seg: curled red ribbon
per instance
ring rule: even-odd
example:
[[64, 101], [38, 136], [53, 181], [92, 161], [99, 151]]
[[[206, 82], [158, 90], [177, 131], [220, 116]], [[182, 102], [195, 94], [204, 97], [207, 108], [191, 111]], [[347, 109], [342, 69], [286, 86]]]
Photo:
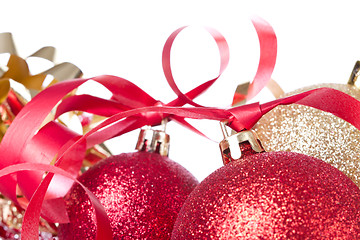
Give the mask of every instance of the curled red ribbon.
[[[260, 57], [257, 71], [253, 80], [250, 84], [246, 95], [243, 95], [236, 93], [234, 97], [234, 102], [239, 102], [245, 99], [249, 100], [258, 94], [267, 84], [269, 82], [276, 63], [277, 47], [277, 39], [274, 30], [270, 24], [263, 19], [257, 16], [253, 16], [251, 20], [256, 30], [258, 36], [260, 48]], [[196, 103], [185, 94], [182, 93], [176, 84], [171, 71], [170, 56], [171, 48], [175, 38], [184, 28], [180, 28], [172, 34], [165, 44], [163, 51], [163, 67], [166, 78], [170, 86], [180, 99], [191, 105], [199, 107], [202, 106]], [[203, 85], [210, 86], [219, 78], [225, 69], [228, 63], [229, 55], [228, 47], [227, 43], [220, 33], [214, 29], [209, 28], [207, 29], [216, 41], [220, 51], [221, 63], [219, 73], [217, 77], [204, 83]]]
[[[345, 94], [332, 89], [318, 89], [290, 97], [273, 101], [265, 104], [254, 103], [234, 108], [226, 109], [203, 107], [195, 103], [193, 99], [213, 84], [225, 68], [228, 60], [228, 47], [223, 37], [215, 30], [210, 31], [218, 45], [221, 57], [220, 71], [218, 77], [199, 86], [185, 94], [178, 89], [171, 75], [170, 62], [170, 49], [175, 37], [181, 32], [182, 28], [173, 33], [164, 47], [163, 59], [164, 73], [178, 98], [168, 104], [164, 104], [154, 99], [138, 87], [125, 79], [113, 76], [100, 76], [89, 79], [78, 79], [70, 80], [56, 84], [41, 92], [21, 110], [8, 130], [0, 146], [0, 150], [3, 154], [0, 158], [0, 176], [3, 176], [0, 182], [0, 191], [16, 203], [16, 190], [17, 183], [29, 201], [25, 216], [22, 231], [23, 236], [29, 239], [36, 238], [38, 233], [37, 224], [41, 213], [50, 220], [60, 222], [66, 222], [66, 218], [60, 198], [47, 197], [46, 193], [52, 179], [60, 175], [71, 180], [70, 184], [74, 181], [77, 167], [70, 169], [74, 162], [77, 166], [83, 159], [84, 151], [92, 146], [145, 125], [158, 125], [165, 116], [198, 131], [185, 122], [185, 118], [226, 121], [230, 127], [237, 131], [251, 128], [259, 119], [262, 115], [279, 105], [298, 103], [333, 113], [360, 129], [360, 102]], [[73, 96], [63, 100], [57, 109], [56, 117], [67, 111], [79, 110], [108, 117], [109, 118], [82, 136], [73, 136], [66, 134], [64, 130], [59, 131], [56, 122], [50, 122], [42, 128], [39, 127], [50, 111], [70, 92], [88, 80], [93, 80], [101, 84], [113, 93], [113, 97], [108, 100], [86, 95]], [[250, 91], [249, 98], [253, 95], [258, 93], [270, 78], [276, 60], [276, 39], [270, 34], [273, 28], [261, 27], [268, 24], [260, 19], [252, 19], [253, 23], [257, 30], [261, 44], [273, 41], [268, 50], [262, 45], [259, 67]], [[44, 130], [51, 132], [59, 138], [60, 148], [56, 156], [42, 155], [43, 151], [31, 146], [39, 146], [38, 142], [44, 142], [41, 135]], [[97, 239], [104, 239], [103, 236], [111, 237], [111, 229], [105, 213], [104, 219], [100, 209], [95, 208], [101, 219], [97, 221], [98, 231]], [[42, 180], [26, 177], [23, 170], [38, 170], [51, 172]], [[180, 107], [187, 103], [196, 107]], [[48, 165], [54, 159], [54, 166]]]
[[[137, 114], [153, 112], [164, 114], [169, 114], [187, 118], [200, 119], [205, 119], [221, 121], [227, 121], [229, 126], [238, 131], [251, 128], [259, 119], [262, 115], [279, 105], [285, 105], [295, 103], [317, 108], [324, 111], [330, 112], [343, 119], [349, 122], [360, 130], [360, 102], [348, 95], [333, 89], [325, 88], [320, 88], [293, 96], [277, 100], [267, 103], [261, 105], [257, 104], [245, 105], [230, 109], [194, 107], [190, 108], [158, 106], [139, 108], [126, 111], [115, 114], [81, 137], [73, 144], [55, 161], [59, 163], [80, 144], [82, 144], [89, 138], [102, 131], [104, 128], [109, 130], [101, 137], [104, 138], [113, 131], [123, 131], [127, 126], [113, 123], [125, 121], [127, 117], [136, 116]], [[41, 198], [37, 197], [37, 192], [35, 192], [30, 202], [35, 201], [41, 201]], [[28, 221], [32, 221], [36, 223], [33, 218], [24, 218], [24, 223]], [[51, 88], [59, 90], [63, 87], [59, 84]], [[36, 101], [42, 101], [42, 95], [37, 96]], [[48, 185], [48, 183], [42, 182], [39, 187], [43, 187], [43, 184]], [[29, 209], [26, 211], [32, 211], [35, 209]]]
[[28, 209], [25, 213], [22, 227], [21, 236], [22, 239], [39, 239], [38, 230], [38, 222], [40, 215], [40, 210], [43, 202], [43, 198], [47, 190], [47, 187], [50, 182], [53, 175], [58, 174], [63, 176], [77, 183], [85, 190], [88, 195], [91, 202], [95, 210], [96, 219], [97, 225], [97, 234], [96, 239], [112, 239], [112, 232], [111, 227], [104, 208], [94, 194], [89, 190], [80, 182], [70, 174], [66, 171], [60, 168], [48, 164], [27, 163], [17, 164], [11, 165], [0, 170], [0, 177], [5, 177], [10, 174], [23, 171], [43, 171], [49, 172], [44, 179], [41, 184], [38, 188], [30, 202]]
[[[68, 82], [60, 87], [61, 91], [52, 92], [52, 89], [47, 90], [45, 96], [46, 100], [32, 101], [27, 105], [24, 111], [20, 112], [0, 145], [0, 149], [5, 149], [0, 166], [2, 168], [19, 163], [42, 163], [49, 164], [54, 157], [54, 153], [61, 154], [61, 147], [65, 150], [67, 145], [72, 143], [78, 136], [67, 132], [61, 125], [53, 121], [49, 123], [39, 130], [40, 125], [51, 110], [68, 92], [77, 87], [87, 80], [75, 79], [72, 83]], [[63, 202], [59, 197], [63, 196], [72, 184], [72, 181], [67, 181], [57, 174], [54, 178], [60, 178], [61, 184], [56, 185], [56, 181], [52, 180], [56, 188], [56, 192], [48, 191], [47, 198], [43, 204], [45, 193], [38, 190], [48, 188], [53, 175], [49, 174], [42, 181], [42, 172], [21, 171], [16, 174], [6, 175], [0, 181], [0, 191], [15, 203], [18, 202], [23, 208], [28, 204], [29, 209], [24, 219], [24, 226], [31, 224], [32, 228], [22, 228], [27, 233], [31, 229], [30, 235], [36, 237], [35, 219], [39, 216], [42, 205], [42, 215], [48, 220], [54, 222], [68, 222]], [[135, 85], [125, 79], [104, 76], [96, 79], [114, 93], [111, 100], [99, 99], [88, 95], [76, 96], [66, 99], [59, 108], [65, 110], [68, 102], [71, 106], [78, 105], [81, 109], [81, 102], [92, 103], [89, 111], [100, 115], [107, 116], [122, 111], [147, 106], [153, 106], [164, 105], [160, 102], [155, 100]], [[112, 135], [119, 135], [145, 125], [156, 125], [162, 120], [163, 116], [155, 113], [143, 112], [137, 117], [130, 118], [121, 124], [127, 128]], [[77, 158], [69, 158], [64, 157], [59, 160], [55, 161], [55, 166], [65, 169], [75, 178], [81, 166], [83, 153], [77, 150], [76, 154]], [[82, 142], [83, 145], [92, 146], [99, 142], [109, 139], [110, 131], [101, 131], [86, 142]], [[207, 89], [212, 84], [202, 84], [185, 95], [193, 99]], [[198, 131], [183, 119], [173, 116], [172, 118], [189, 127], [194, 131]], [[168, 104], [174, 106], [180, 106], [187, 103], [180, 99], [176, 99]], [[219, 40], [224, 45], [225, 39], [218, 33], [216, 41], [220, 47]], [[19, 200], [17, 196], [17, 185], [25, 197]], [[101, 113], [105, 102], [108, 107], [106, 111]], [[43, 200], [34, 202], [35, 196], [39, 197]], [[221, 66], [229, 60], [222, 58]], [[220, 51], [228, 51], [227, 44]], [[47, 136], [55, 136], [54, 139], [46, 139]], [[59, 186], [63, 187], [63, 191], [59, 191]], [[32, 200], [27, 204], [27, 198]], [[175, 38], [177, 34], [168, 38]], [[77, 159], [81, 161], [74, 161], [70, 159]], [[12, 143], [17, 142], [16, 146]]]
[[[40, 125], [51, 110], [69, 91], [76, 88], [88, 79], [77, 79], [73, 81], [68, 81], [65, 85], [61, 85], [61, 91], [54, 93], [50, 88], [45, 95], [46, 100], [32, 101], [24, 108], [25, 115], [20, 113], [14, 121], [14, 127], [10, 127], [6, 136], [0, 145], [0, 149], [7, 149], [3, 157], [4, 160], [0, 162], [0, 167], [3, 167], [22, 162], [30, 162], [49, 163], [54, 156], [50, 155], [56, 153], [59, 147], [77, 136], [69, 134], [65, 131], [59, 131], [59, 125], [52, 121], [52, 125], [46, 125], [47, 130], [47, 134], [44, 134], [40, 131], [35, 135], [38, 130]], [[57, 112], [75, 110], [74, 105], [77, 110], [87, 111], [96, 114], [106, 116], [110, 116], [121, 111], [148, 106], [164, 105], [161, 102], [157, 101], [138, 87], [125, 79], [108, 76], [103, 76], [92, 79], [102, 84], [111, 91], [113, 95], [111, 100], [101, 99], [86, 95], [70, 97], [62, 102]], [[30, 199], [41, 180], [41, 174], [28, 172], [5, 177], [0, 182], [0, 191], [14, 202], [18, 201], [16, 194], [16, 185], [19, 186], [26, 199]], [[121, 132], [113, 132], [113, 137], [138, 128], [144, 125], [156, 125], [160, 123], [163, 117], [162, 115], [143, 112], [141, 115], [127, 119], [122, 125], [128, 127]], [[48, 153], [38, 156], [38, 147], [43, 135], [57, 136], [52, 141], [58, 142], [57, 147], [53, 147]], [[108, 132], [105, 130], [88, 139], [87, 146], [94, 146], [96, 142], [102, 141], [108, 139]], [[186, 94], [187, 97], [193, 99], [207, 89], [212, 84], [203, 84]], [[215, 40], [219, 46], [220, 52], [224, 51], [228, 52], [226, 41], [218, 32]], [[60, 214], [49, 214], [47, 215], [58, 216], [54, 219], [47, 219], [56, 222], [63, 222], [68, 219]], [[189, 127], [194, 131], [198, 131], [183, 119], [176, 116], [170, 117]], [[181, 106], [187, 103], [178, 98], [168, 104], [170, 106]], [[57, 165], [64, 169], [70, 170], [68, 166], [74, 166], [63, 161]], [[224, 57], [221, 62], [221, 68], [224, 68], [229, 58]], [[71, 172], [75, 177], [81, 165], [77, 164], [78, 169], [74, 168]], [[70, 183], [63, 187], [63, 195], [71, 185]], [[169, 37], [169, 41], [173, 41], [178, 34], [174, 34]], [[58, 189], [53, 195], [60, 195]], [[60, 205], [53, 209], [61, 209]], [[11, 144], [16, 141], [17, 145]], [[104, 104], [109, 107], [104, 108]], [[27, 112], [31, 111], [31, 116]], [[26, 125], [22, 124], [27, 121]]]

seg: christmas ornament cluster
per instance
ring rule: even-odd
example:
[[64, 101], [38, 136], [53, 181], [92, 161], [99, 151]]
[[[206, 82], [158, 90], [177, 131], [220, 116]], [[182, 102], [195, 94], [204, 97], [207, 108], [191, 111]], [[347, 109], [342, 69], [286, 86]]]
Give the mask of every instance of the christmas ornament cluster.
[[[357, 61], [347, 84], [325, 84], [307, 87], [280, 96], [273, 101], [260, 104], [247, 102], [255, 96], [261, 97], [261, 89], [267, 86], [275, 92], [271, 75], [275, 66], [277, 46], [276, 36], [271, 26], [263, 19], [255, 17], [252, 21], [258, 35], [260, 46], [260, 58], [257, 72], [253, 82], [239, 85], [234, 95], [232, 107], [216, 108], [197, 104], [194, 99], [210, 87], [221, 75], [229, 62], [229, 49], [224, 37], [214, 29], [207, 29], [216, 42], [220, 55], [219, 76], [202, 84], [183, 94], [177, 86], [171, 72], [170, 55], [173, 42], [184, 28], [179, 28], [171, 34], [164, 45], [162, 63], [166, 79], [177, 96], [175, 100], [165, 104], [153, 98], [139, 87], [124, 78], [106, 75], [83, 79], [81, 70], [71, 63], [56, 64], [50, 69], [34, 74], [28, 66], [27, 59], [18, 56], [10, 33], [0, 34], [0, 51], [10, 55], [7, 66], [0, 66], [1, 121], [0, 126], [2, 137], [0, 145], [0, 214], [0, 239], [118, 239], [360, 239], [360, 171], [358, 142], [360, 125], [360, 91], [356, 84], [360, 66]], [[187, 118], [219, 122], [225, 139], [219, 141], [219, 156], [205, 161], [223, 161], [224, 165], [200, 182], [187, 170], [169, 157], [170, 137], [166, 132], [166, 125], [174, 122], [203, 136], [206, 142], [207, 132], [202, 133], [188, 122]], [[136, 130], [140, 131], [135, 150], [131, 149], [126, 153], [113, 155], [103, 142]], [[76, 89], [91, 80], [101, 84], [113, 94], [109, 99], [78, 93]], [[30, 55], [53, 62], [53, 48], [46, 47]], [[21, 84], [32, 99], [25, 100], [24, 94], [13, 88], [14, 81]], [[68, 122], [76, 120], [82, 126], [82, 134], [75, 132]], [[49, 84], [44, 84], [47, 77], [53, 77]]]

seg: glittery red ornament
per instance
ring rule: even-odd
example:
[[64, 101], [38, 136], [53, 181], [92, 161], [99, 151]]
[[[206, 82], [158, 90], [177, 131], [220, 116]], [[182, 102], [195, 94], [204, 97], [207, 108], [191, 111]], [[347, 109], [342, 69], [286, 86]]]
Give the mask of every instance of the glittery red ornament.
[[[177, 215], [185, 199], [198, 183], [196, 179], [185, 169], [175, 162], [156, 153], [142, 152], [133, 152], [110, 157], [93, 166], [78, 179], [95, 194], [105, 208], [111, 223], [114, 239], [169, 239]], [[75, 184], [66, 198], [70, 222], [59, 226], [59, 239], [95, 239], [96, 234], [95, 217], [91, 204], [81, 187]]]
[[184, 204], [177, 218], [172, 235], [172, 239], [311, 239], [360, 239], [360, 190], [351, 180], [338, 170], [327, 163], [318, 159], [297, 153], [287, 152], [270, 152], [250, 155], [228, 164], [214, 172], [195, 188]]

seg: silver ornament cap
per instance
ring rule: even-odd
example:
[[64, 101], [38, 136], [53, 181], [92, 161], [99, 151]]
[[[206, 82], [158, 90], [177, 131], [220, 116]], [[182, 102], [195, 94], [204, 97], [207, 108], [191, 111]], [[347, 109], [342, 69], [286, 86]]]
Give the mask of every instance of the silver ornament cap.
[[[229, 136], [224, 123], [220, 122], [221, 129], [224, 136], [224, 138], [219, 144], [221, 152], [224, 165], [228, 164], [230, 162], [241, 159], [244, 152], [250, 150], [254, 153], [260, 153], [265, 151], [262, 146], [260, 141], [256, 133], [252, 130], [246, 130], [235, 133]], [[250, 145], [250, 149], [245, 147], [246, 143]]]
[[164, 129], [160, 130], [156, 130], [151, 128], [143, 129], [141, 129], [135, 149], [139, 151], [152, 152], [160, 154], [162, 156], [166, 156], [166, 158], [169, 154], [170, 140], [170, 135], [165, 132], [165, 124], [167, 124], [163, 122], [162, 125]]

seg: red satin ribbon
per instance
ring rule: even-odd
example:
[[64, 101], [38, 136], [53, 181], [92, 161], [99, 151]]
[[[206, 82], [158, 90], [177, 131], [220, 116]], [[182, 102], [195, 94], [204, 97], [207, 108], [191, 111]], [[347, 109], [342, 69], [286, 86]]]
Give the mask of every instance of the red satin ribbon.
[[[69, 90], [77, 87], [87, 80], [75, 79], [73, 86], [70, 82], [55, 94], [51, 90], [47, 91], [46, 100], [35, 101], [31, 101], [23, 112], [19, 114], [9, 129], [0, 146], [3, 153], [0, 168], [23, 162], [38, 163], [44, 163], [49, 164], [61, 145], [68, 144], [77, 136], [71, 136], [64, 131], [59, 131], [59, 125], [54, 122], [47, 124], [43, 129], [48, 129], [46, 133], [42, 129], [34, 136], [41, 123], [55, 105]], [[146, 106], [159, 105], [163, 105], [135, 85], [124, 79], [103, 76], [96, 79], [106, 87], [112, 91], [113, 95], [111, 100], [115, 108], [115, 112]], [[40, 172], [21, 172], [3, 177], [0, 182], [0, 191], [6, 196], [14, 202], [18, 202], [16, 187], [19, 186], [24, 196], [19, 203], [22, 207], [26, 207], [26, 199], [33, 199], [33, 195], [37, 190], [42, 177]], [[65, 194], [73, 182], [69, 181], [64, 185], [64, 179], [60, 176], [55, 176], [52, 182], [56, 189], [50, 187], [47, 194], [49, 199], [44, 202], [42, 214], [48, 220], [54, 222], [67, 222], [68, 220], [64, 207], [61, 201], [57, 201], [52, 197], [60, 197]], [[113, 133], [113, 137], [138, 128], [144, 125], [157, 125], [164, 116], [157, 114], [144, 112], [140, 116], [128, 119], [126, 123], [121, 124], [128, 127], [121, 132]], [[75, 177], [81, 165], [81, 161], [74, 162], [64, 161], [63, 157], [61, 161], [56, 161], [55, 166], [65, 169]], [[88, 139], [88, 146], [92, 146], [107, 139], [110, 132], [105, 130]], [[101, 107], [94, 111], [94, 113], [103, 108], [104, 100], [109, 107], [106, 112], [98, 114], [107, 116], [115, 113], [107, 100], [97, 99], [92, 105], [92, 109], [96, 108], [96, 104], [100, 103]], [[80, 102], [88, 102], [95, 98], [89, 96], [77, 96], [62, 103], [65, 107], [67, 102], [71, 102], [72, 107], [77, 102], [81, 108]], [[189, 98], [193, 99], [207, 89], [212, 84], [203, 84], [186, 94]], [[220, 49], [220, 45], [224, 45], [225, 39], [218, 33], [216, 41], [221, 52], [225, 51], [228, 52], [227, 44]], [[178, 120], [182, 124], [187, 126], [193, 130], [199, 132], [183, 119], [174, 116], [172, 119]], [[186, 103], [181, 99], [177, 99], [168, 104], [177, 107]], [[48, 136], [56, 136], [56, 140], [52, 139], [47, 142], [43, 137]], [[224, 66], [228, 59], [222, 57], [221, 68]], [[48, 146], [55, 142], [61, 143], [53, 147]], [[77, 152], [78, 160], [82, 154]], [[176, 37], [177, 34], [169, 37], [169, 39]], [[62, 186], [63, 191], [59, 191], [59, 186]], [[56, 184], [60, 181], [63, 184]], [[30, 114], [25, 112], [29, 110]], [[38, 147], [46, 149], [45, 151]], [[12, 144], [17, 141], [16, 145]]]
[[17, 164], [11, 165], [0, 170], [0, 177], [4, 178], [9, 175], [17, 172], [28, 171], [34, 171], [49, 172], [44, 179], [37, 189], [31, 200], [27, 210], [25, 213], [22, 227], [21, 236], [22, 239], [39, 239], [38, 226], [39, 217], [43, 199], [47, 190], [47, 187], [51, 180], [51, 177], [55, 174], [63, 176], [74, 181], [80, 185], [86, 192], [95, 210], [96, 219], [97, 225], [97, 233], [96, 240], [107, 239], [112, 239], [112, 232], [111, 227], [104, 208], [94, 194], [89, 190], [80, 182], [70, 174], [66, 171], [58, 167], [46, 164], [30, 163], [23, 163], [21, 164]]
[[[260, 17], [253, 16], [251, 20], [256, 30], [258, 36], [260, 47], [260, 58], [257, 71], [253, 81], [250, 84], [248, 90], [247, 95], [243, 95], [236, 93], [232, 105], [245, 99], [249, 100], [258, 94], [267, 84], [270, 79], [275, 66], [277, 51], [277, 41], [275, 33], [270, 24]], [[172, 74], [170, 60], [170, 54], [172, 45], [175, 38], [184, 28], [180, 28], [172, 34], [165, 44], [163, 51], [163, 69], [168, 82], [173, 91], [177, 94], [178, 98], [185, 102], [194, 106], [200, 107], [201, 105], [197, 104], [185, 94], [182, 93], [176, 84]], [[221, 63], [218, 77], [204, 83], [207, 86], [211, 86], [221, 75], [225, 69], [228, 63], [229, 55], [228, 47], [227, 43], [221, 34], [214, 29], [210, 28], [207, 29], [216, 41], [220, 51]]]
[[[219, 76], [184, 94], [178, 89], [171, 74], [170, 63], [170, 49], [175, 37], [181, 32], [182, 28], [172, 34], [165, 45], [163, 55], [163, 65], [165, 75], [171, 86], [179, 97], [166, 105], [154, 99], [135, 85], [124, 79], [112, 76], [100, 76], [91, 79], [98, 82], [107, 88], [114, 94], [110, 101], [86, 95], [70, 97], [64, 100], [57, 108], [57, 116], [71, 110], [80, 110], [109, 117], [107, 120], [83, 136], [70, 136], [62, 132], [57, 136], [56, 127], [52, 127], [53, 122], [46, 125], [59, 140], [61, 148], [58, 152], [54, 166], [46, 169], [35, 162], [50, 163], [52, 157], [48, 154], [43, 155], [42, 150], [33, 146], [38, 146], [38, 142], [44, 143], [42, 137], [38, 135], [43, 129], [37, 132], [42, 122], [56, 104], [71, 91], [90, 79], [78, 79], [61, 82], [42, 91], [30, 102], [20, 112], [8, 130], [0, 145], [0, 169], [0, 176], [4, 175], [0, 182], [0, 191], [16, 203], [16, 184], [22, 189], [24, 194], [30, 201], [24, 219], [22, 234], [28, 239], [36, 238], [38, 231], [37, 225], [41, 210], [41, 206], [43, 205], [43, 214], [50, 220], [61, 222], [66, 222], [66, 214], [55, 210], [63, 208], [59, 202], [54, 205], [51, 197], [42, 205], [51, 180], [56, 173], [74, 181], [77, 167], [70, 169], [73, 163], [81, 163], [85, 149], [111, 138], [145, 125], [158, 125], [165, 116], [175, 120], [199, 132], [186, 122], [184, 118], [203, 119], [222, 121], [227, 121], [229, 126], [238, 131], [252, 126], [265, 112], [279, 104], [288, 104], [302, 101], [311, 105], [319, 96], [311, 98], [313, 93], [298, 97], [302, 99], [288, 98], [283, 102], [279, 101], [266, 105], [252, 104], [230, 109], [205, 108], [193, 102], [194, 98], [211, 86], [224, 70], [228, 61], [228, 47], [223, 37], [215, 30], [210, 30], [220, 50], [221, 60]], [[264, 21], [253, 19], [253, 23], [259, 35], [261, 55], [258, 71], [253, 82], [254, 88], [249, 92], [255, 95], [270, 77], [276, 56], [276, 51], [264, 49], [266, 41], [272, 41], [271, 46], [276, 45], [276, 40]], [[40, 179], [34, 177], [29, 179], [29, 172], [25, 174], [19, 166], [27, 166], [26, 170], [45, 170], [51, 172], [40, 183]], [[98, 223], [98, 232], [108, 234], [109, 226], [109, 221], [103, 219]], [[326, 94], [339, 95], [340, 100], [346, 98], [339, 93], [326, 90]], [[11, 165], [21, 163], [29, 165], [18, 165], [5, 175]], [[187, 103], [198, 107], [188, 108], [180, 108]], [[261, 34], [263, 29], [267, 30], [269, 34]], [[71, 171], [66, 174], [60, 169], [65, 169]], [[267, 36], [269, 40], [262, 40], [262, 36]], [[354, 99], [346, 99], [350, 104]], [[345, 118], [344, 113], [340, 111], [340, 115]], [[325, 106], [319, 106], [320, 110]], [[335, 110], [330, 107], [329, 111]]]
[[320, 88], [292, 96], [275, 100], [267, 103], [262, 104], [256, 103], [244, 105], [238, 107], [227, 109], [214, 108], [196, 107], [187, 108], [183, 107], [177, 107], [157, 106], [140, 108], [118, 113], [110, 117], [80, 138], [86, 139], [100, 131], [104, 128], [119, 132], [119, 126], [113, 123], [120, 122], [129, 117], [143, 113], [153, 112], [157, 113], [173, 115], [186, 118], [214, 120], [227, 122], [227, 125], [236, 131], [241, 131], [247, 129], [251, 129], [262, 116], [277, 106], [280, 105], [299, 104], [311, 107], [324, 111], [329, 112], [347, 121], [360, 130], [360, 102], [354, 98], [344, 93], [334, 89], [328, 88]]
[[259, 40], [260, 46], [260, 56], [258, 68], [254, 80], [250, 84], [248, 90], [247, 95], [242, 99], [237, 96], [240, 101], [245, 99], [248, 101], [257, 95], [267, 84], [271, 78], [272, 73], [275, 67], [277, 51], [277, 41], [276, 36], [273, 29], [270, 24], [265, 21], [265, 20], [258, 17], [254, 16], [252, 21], [258, 23], [253, 25], [257, 32]]
[[[6, 149], [3, 159], [0, 163], [0, 167], [8, 166], [15, 163], [24, 162], [34, 162], [49, 163], [53, 159], [48, 156], [57, 152], [55, 148], [42, 156], [36, 157], [38, 153], [36, 146], [40, 146], [36, 141], [36, 137], [35, 133], [39, 128], [40, 124], [55, 105], [64, 95], [69, 89], [73, 89], [77, 87], [87, 80], [77, 79], [71, 83], [69, 81], [57, 95], [53, 93], [46, 96], [47, 100], [33, 101], [27, 105], [26, 109], [30, 109], [31, 116], [24, 116], [20, 113], [12, 124], [3, 140], [0, 149]], [[70, 97], [64, 101], [58, 109], [58, 112], [71, 110], [75, 105], [78, 110], [86, 111], [105, 116], [110, 116], [120, 111], [142, 107], [162, 104], [154, 99], [137, 86], [126, 80], [121, 78], [108, 76], [103, 76], [92, 79], [99, 82], [109, 89], [113, 94], [112, 99], [108, 100], [96, 98], [87, 95]], [[14, 202], [17, 202], [16, 191], [16, 185], [18, 184], [26, 198], [30, 199], [41, 179], [40, 173], [18, 173], [20, 174], [7, 176], [0, 183], [0, 191]], [[150, 113], [142, 113], [140, 116], [127, 119], [121, 126], [127, 125], [127, 128], [120, 132], [113, 132], [113, 137], [138, 128], [144, 125], [156, 125], [160, 123], [163, 117], [162, 115]], [[55, 136], [63, 144], [70, 140], [68, 134], [60, 132], [52, 126], [46, 126], [54, 133], [49, 135]], [[193, 99], [207, 89], [212, 84], [202, 84], [187, 94], [188, 98]], [[87, 140], [88, 147], [107, 139], [100, 137], [105, 134], [108, 140], [108, 132], [104, 131]], [[225, 40], [218, 32], [215, 40], [219, 47], [220, 53], [229, 51]], [[168, 104], [172, 106], [180, 106], [187, 103], [180, 99], [176, 99]], [[183, 119], [173, 116], [172, 118], [187, 126], [193, 130], [199, 132]], [[222, 70], [228, 61], [228, 55], [222, 57], [221, 68]], [[53, 221], [60, 222], [66, 221], [65, 216], [58, 215]], [[53, 190], [50, 187], [49, 191], [53, 195], [59, 195], [59, 191]], [[173, 41], [178, 34], [174, 34], [170, 36], [168, 41]], [[63, 162], [57, 166], [67, 169], [68, 165], [64, 166]], [[26, 126], [21, 126], [25, 121], [27, 122]], [[76, 171], [72, 171], [75, 177], [77, 175]], [[104, 104], [109, 107], [104, 110]], [[16, 141], [17, 145], [11, 144]], [[49, 97], [51, 96], [62, 96], [60, 97]]]
[[[165, 76], [169, 84], [172, 89], [177, 95], [179, 100], [184, 101], [182, 102], [190, 104], [199, 107], [202, 106], [194, 102], [185, 94], [183, 94], [177, 86], [173, 77], [171, 69], [170, 58], [171, 49], [175, 38], [185, 27], [179, 29], [172, 33], [166, 42], [164, 46], [163, 51], [162, 63]], [[208, 32], [212, 35], [215, 40], [217, 44], [219, 49], [221, 62], [220, 67], [219, 73], [217, 77], [202, 84], [206, 88], [210, 87], [221, 75], [226, 68], [228, 64], [229, 60], [229, 50], [228, 45], [224, 37], [216, 30], [211, 28], [207, 28]]]
[[[343, 93], [333, 89], [321, 88], [286, 98], [277, 100], [261, 105], [257, 104], [245, 105], [230, 109], [224, 109], [196, 107], [189, 108], [158, 106], [139, 108], [115, 114], [80, 138], [79, 140], [64, 151], [63, 155], [58, 158], [57, 162], [61, 162], [63, 158], [77, 146], [81, 143], [83, 143], [90, 137], [105, 128], [109, 130], [107, 137], [111, 136], [112, 131], [121, 131], [127, 127], [122, 125], [113, 123], [125, 121], [127, 117], [135, 116], [139, 114], [152, 112], [157, 113], [174, 115], [182, 117], [197, 119], [205, 119], [221, 121], [227, 121], [229, 126], [238, 131], [251, 128], [258, 120], [262, 115], [279, 105], [283, 105], [295, 103], [317, 108], [326, 111], [331, 112], [349, 122], [360, 130], [360, 102], [353, 98]], [[42, 102], [43, 98], [47, 98], [46, 94], [52, 94], [44, 90], [42, 95], [38, 95], [34, 100]], [[60, 90], [63, 86], [58, 84], [51, 87], [55, 89]], [[101, 137], [107, 138], [106, 134]], [[351, 115], [349, 112], [351, 107]]]

